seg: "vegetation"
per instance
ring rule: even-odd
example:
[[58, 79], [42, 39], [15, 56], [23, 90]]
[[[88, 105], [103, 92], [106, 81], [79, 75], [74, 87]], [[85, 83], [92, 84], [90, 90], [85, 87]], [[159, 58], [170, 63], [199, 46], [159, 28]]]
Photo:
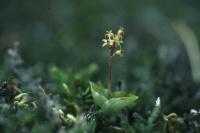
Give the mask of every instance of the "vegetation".
[[0, 36], [0, 133], [39, 133], [43, 132], [52, 133], [200, 133], [200, 47], [199, 43], [200, 33], [200, 19], [199, 14], [200, 10], [200, 1], [196, 0], [185, 1], [181, 0], [174, 0], [162, 1], [148, 0], [136, 1], [130, 0], [122, 1], [94, 0], [90, 1], [74, 0], [58, 0], [54, 1], [44, 0], [40, 1], [34, 0], [26, 0], [16, 1], [0, 0]]
[[[126, 92], [122, 90], [118, 90], [112, 91], [112, 86], [111, 82], [112, 78], [112, 58], [114, 55], [118, 55], [122, 56], [124, 53], [121, 46], [123, 41], [122, 36], [125, 30], [121, 27], [115, 35], [112, 31], [108, 31], [105, 36], [103, 47], [107, 47], [109, 50], [109, 69], [108, 88], [103, 87], [102, 83], [96, 83], [89, 81], [97, 76], [98, 76], [99, 67], [95, 64], [90, 65], [86, 68], [75, 73], [70, 68], [65, 71], [60, 69], [53, 65], [47, 75], [48, 80], [42, 83], [38, 77], [43, 75], [38, 72], [37, 68], [25, 68], [22, 63], [23, 62], [18, 52], [18, 44], [12, 49], [10, 49], [5, 61], [4, 74], [8, 79], [1, 83], [0, 92], [0, 112], [0, 125], [1, 131], [6, 133], [17, 132], [31, 132], [36, 133], [45, 131], [48, 132], [59, 132], [82, 133], [96, 133], [104, 132], [135, 133], [157, 132], [176, 133], [190, 132], [197, 133], [200, 131], [200, 111], [192, 110], [181, 115], [172, 112], [167, 115], [163, 112], [167, 112], [178, 106], [184, 101], [186, 105], [190, 94], [186, 93], [180, 97], [176, 97], [173, 102], [166, 107], [161, 105], [163, 99], [171, 98], [174, 93], [166, 90], [165, 95], [154, 100], [155, 103], [150, 102], [149, 99], [149, 92], [144, 93], [137, 89], [133, 91], [141, 97], [139, 98], [130, 92]], [[180, 87], [180, 89], [184, 89], [188, 87], [181, 86], [181, 81], [177, 80], [172, 80], [173, 83], [165, 84], [175, 89], [174, 87]], [[152, 81], [152, 88], [157, 86], [159, 81]], [[10, 76], [10, 72], [12, 72], [13, 77]], [[189, 108], [190, 103], [188, 103]]]

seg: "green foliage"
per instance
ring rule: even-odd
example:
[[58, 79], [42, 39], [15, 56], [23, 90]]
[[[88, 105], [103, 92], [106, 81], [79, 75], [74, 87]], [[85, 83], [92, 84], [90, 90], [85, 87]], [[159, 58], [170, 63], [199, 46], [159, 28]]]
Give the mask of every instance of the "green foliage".
[[91, 120], [90, 122], [85, 121], [81, 123], [80, 122], [76, 123], [76, 124], [73, 129], [70, 130], [69, 133], [95, 133], [95, 128], [96, 124], [95, 120]]
[[116, 98], [112, 98], [105, 102], [102, 107], [102, 112], [107, 113], [112, 113], [128, 107], [130, 108], [131, 107], [135, 105], [137, 103], [135, 103], [138, 98], [136, 97], [138, 96], [133, 96], [129, 97], [124, 97]]
[[[0, 56], [0, 133], [38, 133], [42, 132], [55, 133], [61, 133], [65, 132], [74, 133], [151, 133], [199, 133], [200, 129], [200, 96], [199, 83], [193, 82], [193, 75], [196, 71], [190, 65], [190, 59], [188, 55], [186, 46], [178, 36], [180, 34], [173, 28], [175, 17], [189, 28], [189, 33], [183, 40], [197, 42], [199, 35], [199, 2], [195, 1], [190, 2], [177, 0], [165, 2], [153, 1], [109, 1], [105, 0], [85, 2], [80, 0], [74, 1], [42, 1], [39, 5], [37, 1], [0, 1], [0, 17], [4, 19], [0, 22], [0, 55], [7, 53], [5, 56]], [[116, 45], [114, 49], [113, 55], [123, 55], [125, 50], [126, 56], [122, 59], [117, 60], [113, 59], [113, 81], [112, 88], [113, 92], [110, 94], [104, 86], [107, 80], [107, 63], [105, 60], [107, 56], [97, 43], [105, 29], [115, 29], [119, 24], [125, 27], [126, 36], [123, 40], [125, 44], [122, 51], [121, 45], [122, 41], [122, 31], [118, 31], [115, 36], [111, 32], [107, 32], [104, 42], [104, 47], [111, 47], [113, 40]], [[162, 102], [162, 106], [158, 107], [154, 105], [154, 99], [160, 95]], [[89, 81], [96, 81], [90, 84]], [[137, 96], [141, 98], [138, 101]]]
[[164, 117], [165, 125], [165, 132], [178, 133], [184, 133], [186, 132], [185, 123], [183, 118], [177, 116], [177, 114], [173, 113], [170, 114], [166, 116], [162, 116]]
[[129, 108], [135, 105], [138, 98], [137, 96], [133, 95], [123, 96], [126, 95], [122, 92], [115, 92], [113, 96], [119, 96], [116, 98], [109, 98], [108, 90], [92, 82], [90, 82], [91, 90], [92, 90], [92, 94], [95, 104], [96, 104], [101, 107], [101, 112], [106, 113], [112, 113], [123, 109], [129, 107]]
[[[33, 86], [35, 91], [31, 89], [24, 91], [18, 83], [16, 79], [9, 80], [5, 82], [1, 83], [0, 92], [0, 128], [3, 133], [7, 133], [16, 131], [21, 132], [25, 131], [30, 132], [39, 132], [48, 131], [49, 133], [58, 132], [83, 133], [98, 133], [102, 132], [117, 133], [144, 133], [151, 132], [160, 133], [158, 132], [167, 133], [181, 133], [186, 131], [193, 131], [194, 133], [198, 133], [199, 129], [199, 115], [198, 111], [194, 114], [188, 114], [184, 116], [179, 116], [173, 113], [169, 115], [165, 115], [164, 107], [154, 107], [153, 101], [152, 103], [145, 99], [150, 99], [145, 95], [140, 96], [142, 100], [136, 100], [139, 98], [131, 93], [127, 93], [124, 91], [115, 91], [109, 94], [107, 89], [93, 82], [89, 82], [89, 79], [96, 75], [95, 71], [92, 75], [89, 71], [90, 66], [85, 70], [80, 70], [80, 78], [75, 78], [76, 74], [69, 70], [65, 71], [58, 68], [54, 68], [53, 72], [58, 71], [62, 76], [56, 76], [50, 70], [51, 80], [51, 87], [56, 89], [45, 89], [49, 86]], [[149, 111], [143, 107], [144, 111], [138, 111], [143, 105], [153, 107], [152, 111]], [[24, 87], [27, 88], [23, 83]], [[187, 123], [189, 123], [189, 128]], [[146, 104], [145, 101], [148, 101]]]
[[51, 76], [58, 80], [62, 82], [65, 82], [67, 78], [67, 75], [56, 67], [54, 67], [56, 66], [52, 67], [50, 71], [51, 71]]
[[90, 83], [92, 94], [94, 101], [98, 106], [103, 107], [104, 103], [105, 103], [109, 100], [107, 99], [108, 97], [108, 93], [107, 89], [103, 88], [100, 86], [99, 86], [92, 82], [90, 82]]

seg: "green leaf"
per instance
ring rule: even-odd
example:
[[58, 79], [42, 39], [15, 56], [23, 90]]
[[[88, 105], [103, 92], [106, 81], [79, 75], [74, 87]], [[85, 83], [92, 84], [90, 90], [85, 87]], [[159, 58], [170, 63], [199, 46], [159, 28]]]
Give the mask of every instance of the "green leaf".
[[16, 100], [20, 100], [23, 99], [23, 98], [28, 96], [28, 94], [26, 93], [21, 93], [17, 95], [17, 97], [16, 95], [14, 99]]
[[136, 99], [137, 101], [138, 97], [134, 95], [133, 95], [126, 97], [112, 98], [104, 103], [102, 107], [102, 112], [105, 113], [112, 113], [120, 110], [125, 108], [134, 106], [136, 103]]
[[93, 98], [95, 103], [96, 104], [101, 107], [102, 107], [104, 103], [108, 101], [107, 96], [108, 98], [108, 93], [107, 89], [103, 88], [104, 87], [99, 86], [96, 84], [92, 82], [90, 82], [91, 89]]
[[115, 98], [128, 97], [134, 97], [136, 96], [130, 93], [128, 93], [121, 91], [116, 91], [111, 94], [111, 98]]
[[71, 96], [72, 94], [70, 89], [66, 83], [63, 83], [62, 85], [65, 92], [68, 96]]
[[92, 82], [90, 82], [91, 89], [93, 98], [95, 103], [96, 104], [101, 107], [101, 111], [104, 113], [112, 113], [120, 110], [125, 108], [134, 106], [136, 103], [136, 99], [137, 101], [138, 97], [132, 94], [128, 94], [124, 92], [120, 91], [115, 92], [111, 94], [111, 99], [108, 99], [108, 90]]
[[111, 95], [111, 98], [116, 98], [123, 97], [127, 97], [129, 95], [125, 92], [121, 91], [115, 91], [117, 92], [113, 92]]
[[64, 82], [67, 80], [67, 77], [65, 73], [60, 70], [60, 69], [55, 66], [50, 69], [51, 76], [55, 79], [59, 81]]
[[102, 95], [106, 97], [108, 97], [108, 89], [105, 88], [101, 86], [94, 83], [95, 82], [90, 82], [90, 85], [92, 89], [96, 91]]

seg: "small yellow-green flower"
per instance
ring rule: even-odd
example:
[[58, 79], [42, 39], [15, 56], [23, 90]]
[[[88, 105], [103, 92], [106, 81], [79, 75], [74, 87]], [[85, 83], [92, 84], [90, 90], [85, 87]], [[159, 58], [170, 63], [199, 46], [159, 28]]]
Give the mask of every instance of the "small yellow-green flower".
[[124, 56], [124, 50], [120, 49], [120, 50], [115, 51], [114, 55], [123, 56]]
[[110, 49], [112, 52], [112, 56], [117, 55], [122, 56], [124, 55], [124, 51], [122, 50], [121, 46], [123, 42], [124, 27], [123, 29], [121, 26], [115, 35], [112, 31], [107, 31], [105, 35], [105, 38], [101, 41], [103, 41], [102, 47], [106, 47]]

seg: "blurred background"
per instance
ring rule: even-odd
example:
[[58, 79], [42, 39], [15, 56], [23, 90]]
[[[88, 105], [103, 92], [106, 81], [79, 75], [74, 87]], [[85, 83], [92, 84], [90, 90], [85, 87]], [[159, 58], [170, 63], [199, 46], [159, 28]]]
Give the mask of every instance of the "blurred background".
[[[125, 35], [123, 47], [125, 51], [125, 55], [123, 58], [119, 57], [115, 57], [113, 61], [113, 83], [118, 84], [120, 80], [129, 89], [136, 88], [142, 92], [151, 92], [154, 97], [166, 94], [166, 89], [171, 89], [172, 95], [165, 101], [171, 102], [171, 97], [178, 96], [190, 98], [195, 94], [196, 101], [200, 100], [200, 90], [198, 92], [200, 80], [200, 39], [200, 1], [196, 0], [142, 0], [138, 1], [134, 0], [92, 0], [88, 1], [78, 0], [33, 0], [29, 1], [25, 0], [16, 1], [0, 0], [0, 62], [1, 66], [5, 62], [8, 49], [14, 47], [19, 44], [19, 52], [23, 60], [23, 65], [29, 67], [36, 64], [42, 65], [45, 69], [52, 64], [64, 69], [71, 68], [76, 71], [87, 66], [92, 63], [99, 65], [99, 73], [97, 79], [106, 83], [107, 76], [108, 50], [101, 47], [105, 31], [110, 30], [116, 31], [121, 26], [125, 28]], [[176, 104], [184, 102], [179, 100], [171, 106], [176, 108]], [[199, 107], [199, 103], [195, 103], [194, 107]], [[186, 90], [192, 91], [186, 95]], [[143, 96], [143, 93], [138, 94]]]

